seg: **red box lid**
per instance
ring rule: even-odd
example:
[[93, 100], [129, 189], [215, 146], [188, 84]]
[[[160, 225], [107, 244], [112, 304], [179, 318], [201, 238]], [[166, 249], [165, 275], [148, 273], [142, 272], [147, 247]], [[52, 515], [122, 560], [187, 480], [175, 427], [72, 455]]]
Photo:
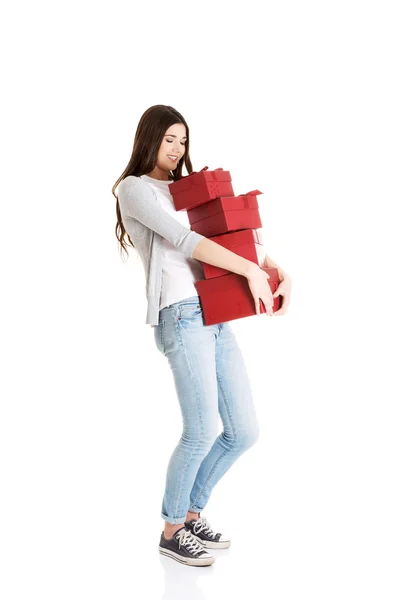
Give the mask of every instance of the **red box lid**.
[[210, 237], [211, 240], [225, 247], [230, 247], [230, 248], [244, 244], [247, 244], [253, 242], [263, 245], [263, 240], [261, 230], [251, 229], [245, 229], [239, 231], [222, 234], [215, 236]]
[[225, 211], [231, 210], [252, 209], [258, 208], [257, 193], [263, 193], [256, 190], [255, 191], [237, 196], [225, 196], [214, 199], [194, 208], [187, 210], [188, 217], [191, 224], [219, 213]]
[[[209, 279], [199, 280], [195, 282], [195, 286], [201, 297], [201, 293], [208, 293], [219, 292], [223, 289], [242, 289], [246, 279], [245, 277], [234, 273], [229, 273], [229, 274]], [[262, 270], [269, 274], [269, 282], [279, 282], [278, 268], [269, 268], [263, 267]]]
[[220, 168], [214, 170], [208, 171], [208, 167], [204, 167], [201, 171], [192, 173], [170, 184], [169, 188], [171, 195], [172, 195], [186, 191], [201, 183], [209, 181], [231, 181], [231, 175], [229, 171], [226, 171]]

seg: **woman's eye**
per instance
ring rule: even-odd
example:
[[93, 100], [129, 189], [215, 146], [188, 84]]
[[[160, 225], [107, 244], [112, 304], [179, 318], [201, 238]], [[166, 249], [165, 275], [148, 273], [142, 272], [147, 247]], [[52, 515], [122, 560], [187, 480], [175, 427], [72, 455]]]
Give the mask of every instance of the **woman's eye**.
[[[167, 140], [169, 139], [165, 140], [169, 143], [172, 143], [174, 141], [172, 140]], [[181, 142], [182, 145], [185, 145], [186, 142]]]

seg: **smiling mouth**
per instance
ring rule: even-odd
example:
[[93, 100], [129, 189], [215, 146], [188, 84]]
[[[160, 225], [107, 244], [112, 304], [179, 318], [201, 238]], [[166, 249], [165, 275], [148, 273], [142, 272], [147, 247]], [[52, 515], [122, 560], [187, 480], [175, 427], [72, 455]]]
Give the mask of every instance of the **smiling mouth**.
[[169, 159], [170, 160], [173, 162], [177, 162], [178, 159], [179, 158], [171, 155], [167, 155], [167, 156]]

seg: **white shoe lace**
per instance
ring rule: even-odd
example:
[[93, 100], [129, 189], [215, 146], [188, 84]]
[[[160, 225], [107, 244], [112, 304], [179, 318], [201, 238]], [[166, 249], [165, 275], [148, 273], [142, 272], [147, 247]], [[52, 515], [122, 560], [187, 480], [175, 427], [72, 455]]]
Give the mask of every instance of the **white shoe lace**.
[[204, 547], [197, 541], [189, 530], [182, 529], [182, 530], [176, 537], [179, 543], [179, 547], [184, 546], [193, 554], [198, 554], [199, 552], [204, 551]]
[[201, 532], [202, 531], [208, 535], [213, 538], [218, 534], [212, 530], [209, 523], [205, 517], [200, 517], [193, 526], [193, 532], [196, 534]]

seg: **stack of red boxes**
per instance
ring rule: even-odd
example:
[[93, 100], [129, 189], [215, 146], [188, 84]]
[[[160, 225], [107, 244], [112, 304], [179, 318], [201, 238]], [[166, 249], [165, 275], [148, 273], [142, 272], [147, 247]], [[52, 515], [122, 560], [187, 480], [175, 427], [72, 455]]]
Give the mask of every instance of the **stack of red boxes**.
[[[209, 172], [207, 166], [200, 171], [193, 173], [169, 185], [176, 211], [186, 210], [192, 229], [237, 254], [256, 263], [271, 277], [267, 280], [273, 294], [279, 285], [278, 269], [263, 267], [265, 257], [261, 232], [256, 230], [262, 227], [258, 206], [257, 195], [263, 193], [257, 190], [237, 196], [234, 195], [230, 172], [219, 168]], [[201, 301], [205, 325], [209, 325], [238, 319], [256, 314], [253, 298], [246, 277], [228, 271], [218, 267], [203, 263], [205, 279], [194, 283]], [[274, 298], [273, 311], [278, 310], [281, 304], [282, 297]], [[260, 300], [260, 313], [266, 313], [264, 305]]]

